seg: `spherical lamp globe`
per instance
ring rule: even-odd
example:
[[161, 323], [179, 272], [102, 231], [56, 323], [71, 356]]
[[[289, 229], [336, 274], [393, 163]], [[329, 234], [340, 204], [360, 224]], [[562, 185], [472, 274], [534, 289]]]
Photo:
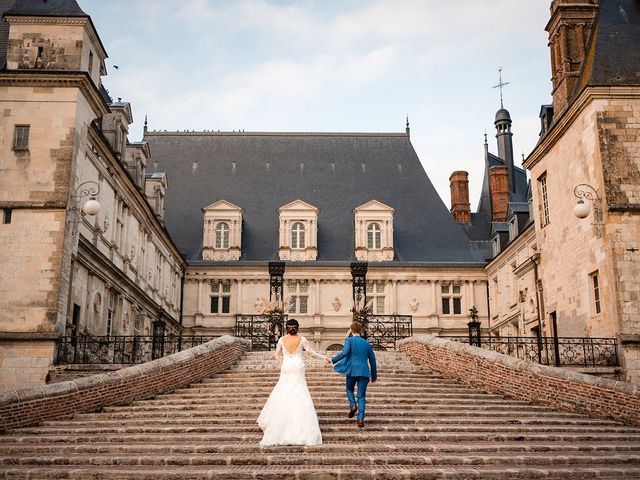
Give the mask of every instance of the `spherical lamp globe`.
[[582, 201], [580, 199], [574, 208], [574, 215], [579, 218], [582, 219], [586, 218], [589, 214], [590, 212], [590, 206]]
[[93, 197], [92, 197], [84, 204], [82, 208], [84, 212], [88, 215], [93, 216], [97, 214], [100, 210], [101, 207], [98, 201]]

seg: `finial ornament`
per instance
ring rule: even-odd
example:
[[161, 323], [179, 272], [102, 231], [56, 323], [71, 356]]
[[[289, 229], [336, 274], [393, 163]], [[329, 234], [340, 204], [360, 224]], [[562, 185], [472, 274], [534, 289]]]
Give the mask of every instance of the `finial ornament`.
[[487, 141], [487, 133], [485, 128], [484, 137], [484, 143], [486, 146], [488, 142]]
[[407, 114], [406, 119], [406, 128], [409, 128], [409, 118]]
[[498, 70], [499, 76], [499, 83], [491, 88], [499, 88], [500, 94], [501, 109], [502, 108], [504, 108], [503, 103], [503, 87], [511, 83], [509, 82], [504, 82], [503, 83], [501, 74], [503, 67], [498, 67], [497, 72]]
[[407, 137], [410, 137], [410, 133], [409, 118], [407, 113], [406, 120], [406, 129], [405, 129]]
[[144, 131], [146, 134], [148, 127], [148, 118], [147, 114], [145, 114], [144, 127]]

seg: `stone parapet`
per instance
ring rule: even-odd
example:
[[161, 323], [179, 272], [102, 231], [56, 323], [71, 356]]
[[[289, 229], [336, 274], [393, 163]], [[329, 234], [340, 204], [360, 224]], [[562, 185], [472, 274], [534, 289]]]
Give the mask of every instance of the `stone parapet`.
[[35, 425], [44, 420], [69, 418], [76, 413], [94, 411], [106, 406], [127, 403], [177, 389], [206, 378], [229, 367], [239, 359], [249, 347], [249, 341], [228, 336], [224, 336], [199, 346], [147, 363], [129, 367], [113, 372], [91, 376], [69, 381], [20, 390], [11, 391], [0, 395], [0, 431], [5, 431], [15, 428]]
[[550, 406], [559, 410], [583, 413], [591, 416], [611, 419], [632, 425], [640, 425], [640, 386], [579, 373], [522, 360], [492, 351], [427, 335], [421, 335], [399, 341], [400, 348], [414, 363], [436, 371], [444, 376], [487, 391], [504, 395], [508, 397]]

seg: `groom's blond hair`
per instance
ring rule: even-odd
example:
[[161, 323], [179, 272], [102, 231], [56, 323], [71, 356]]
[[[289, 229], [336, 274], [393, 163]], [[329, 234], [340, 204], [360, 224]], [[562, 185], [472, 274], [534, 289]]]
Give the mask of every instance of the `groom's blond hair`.
[[362, 330], [362, 326], [361, 323], [357, 322], [353, 322], [351, 325], [351, 331], [356, 334], [361, 334]]

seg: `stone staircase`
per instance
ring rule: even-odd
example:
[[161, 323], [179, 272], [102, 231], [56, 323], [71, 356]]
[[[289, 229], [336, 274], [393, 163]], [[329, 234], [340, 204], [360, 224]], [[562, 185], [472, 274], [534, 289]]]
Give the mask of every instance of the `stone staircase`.
[[246, 354], [232, 369], [192, 386], [126, 406], [107, 407], [100, 413], [77, 414], [73, 420], [46, 422], [35, 428], [22, 428], [0, 437], [0, 478], [142, 479], [346, 479], [471, 479], [545, 478], [549, 479], [640, 478], [640, 430], [610, 421], [566, 413], [477, 391], [412, 365], [400, 352], [378, 352], [379, 382], [369, 387], [366, 429], [358, 429], [346, 415], [343, 379], [320, 361], [308, 359], [307, 378], [320, 420], [324, 444], [316, 447], [287, 446], [261, 449], [258, 444], [262, 434], [255, 421], [278, 376], [278, 365], [269, 351]]

